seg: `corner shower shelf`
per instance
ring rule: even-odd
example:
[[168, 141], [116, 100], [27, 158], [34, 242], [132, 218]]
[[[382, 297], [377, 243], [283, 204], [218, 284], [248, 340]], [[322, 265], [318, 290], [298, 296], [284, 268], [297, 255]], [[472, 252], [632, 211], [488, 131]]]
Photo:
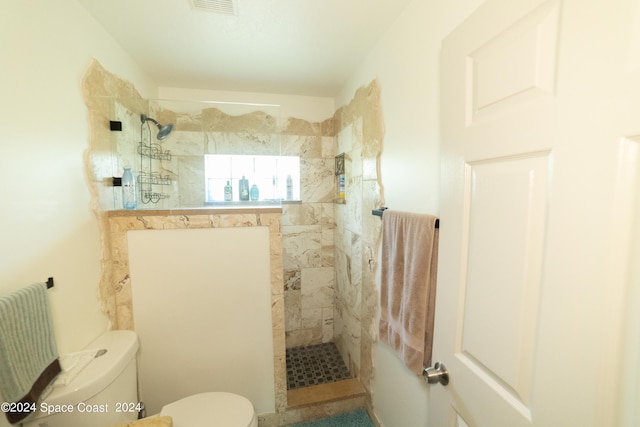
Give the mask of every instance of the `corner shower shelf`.
[[[159, 185], [168, 186], [172, 184], [171, 178], [167, 175], [162, 175], [158, 172], [153, 172], [152, 160], [166, 160], [170, 161], [172, 157], [169, 150], [163, 150], [160, 144], [149, 143], [147, 146], [142, 139], [142, 126], [141, 129], [141, 140], [138, 145], [137, 151], [140, 156], [140, 160], [141, 170], [137, 180], [140, 188], [140, 201], [144, 204], [151, 203], [155, 204], [161, 200], [171, 197], [167, 194], [153, 191], [153, 185]], [[142, 163], [143, 156], [149, 159], [148, 170], [144, 170]]]

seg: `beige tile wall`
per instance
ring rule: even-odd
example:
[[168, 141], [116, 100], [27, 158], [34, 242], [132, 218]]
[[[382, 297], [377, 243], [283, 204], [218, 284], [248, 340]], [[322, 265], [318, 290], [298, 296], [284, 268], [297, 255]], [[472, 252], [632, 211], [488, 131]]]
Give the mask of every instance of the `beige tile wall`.
[[369, 86], [359, 89], [350, 104], [336, 112], [334, 116], [337, 132], [337, 153], [345, 153], [346, 196], [344, 204], [335, 204], [335, 254], [336, 288], [334, 315], [334, 340], [352, 373], [360, 379], [371, 398], [373, 373], [373, 343], [377, 337], [376, 313], [378, 301], [375, 273], [377, 266], [381, 221], [380, 217], [374, 216], [370, 213], [384, 204], [382, 190], [379, 179], [379, 158], [381, 153], [384, 130], [380, 106], [379, 88], [374, 80]]

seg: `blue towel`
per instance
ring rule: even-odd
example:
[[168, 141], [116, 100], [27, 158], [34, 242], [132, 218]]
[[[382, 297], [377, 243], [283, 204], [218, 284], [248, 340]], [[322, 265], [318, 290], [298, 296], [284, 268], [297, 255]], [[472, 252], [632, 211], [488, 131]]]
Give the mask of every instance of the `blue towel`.
[[21, 289], [7, 296], [0, 298], [0, 389], [5, 401], [18, 404], [14, 405], [15, 411], [6, 412], [7, 419], [13, 424], [28, 416], [34, 409], [42, 393], [61, 370], [52, 323], [46, 284], [37, 283]]

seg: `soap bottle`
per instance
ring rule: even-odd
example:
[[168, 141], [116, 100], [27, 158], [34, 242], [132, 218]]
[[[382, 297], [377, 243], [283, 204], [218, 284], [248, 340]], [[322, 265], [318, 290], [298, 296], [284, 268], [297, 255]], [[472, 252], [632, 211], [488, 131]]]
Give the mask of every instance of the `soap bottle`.
[[229, 180], [227, 182], [224, 188], [224, 201], [232, 201], [232, 187]]
[[124, 209], [131, 210], [136, 209], [137, 205], [137, 199], [135, 181], [132, 171], [130, 167], [124, 167], [121, 184], [122, 184], [123, 200], [123, 205]]
[[293, 200], [293, 186], [291, 174], [287, 176], [286, 185], [286, 200]]
[[253, 184], [250, 190], [250, 199], [253, 201], [257, 201], [259, 198], [259, 189], [256, 184]]
[[250, 199], [249, 188], [248, 180], [246, 179], [244, 175], [243, 175], [241, 180], [239, 182], [239, 199], [242, 201], [247, 201]]

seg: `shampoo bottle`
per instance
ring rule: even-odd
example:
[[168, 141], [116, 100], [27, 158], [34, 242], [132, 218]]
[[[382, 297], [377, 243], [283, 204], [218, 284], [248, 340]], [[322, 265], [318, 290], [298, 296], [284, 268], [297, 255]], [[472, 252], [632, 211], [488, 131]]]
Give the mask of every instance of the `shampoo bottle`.
[[227, 182], [224, 188], [224, 201], [232, 201], [232, 187], [229, 180]]
[[293, 184], [291, 175], [289, 175], [287, 176], [286, 185], [286, 200], [293, 200]]
[[239, 199], [242, 201], [247, 201], [250, 199], [249, 188], [249, 181], [243, 176], [241, 180], [239, 182]]
[[250, 199], [253, 201], [257, 201], [259, 198], [259, 189], [256, 184], [253, 184], [250, 190]]

